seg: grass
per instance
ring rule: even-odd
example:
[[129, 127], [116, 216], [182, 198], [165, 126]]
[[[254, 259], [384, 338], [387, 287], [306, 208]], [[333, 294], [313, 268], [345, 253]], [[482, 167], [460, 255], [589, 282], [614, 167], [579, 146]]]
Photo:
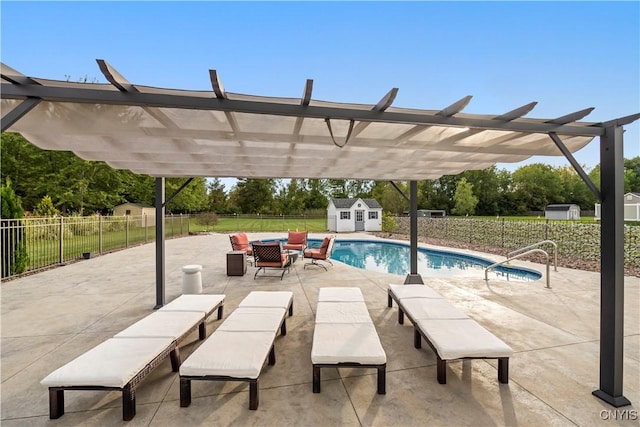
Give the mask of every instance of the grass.
[[285, 232], [291, 230], [305, 230], [311, 232], [320, 232], [327, 231], [327, 218], [308, 218], [284, 217], [280, 218], [240, 217], [221, 217], [216, 225], [204, 225], [198, 224], [196, 218], [191, 218], [189, 226], [190, 232], [234, 232], [238, 231], [251, 232]]

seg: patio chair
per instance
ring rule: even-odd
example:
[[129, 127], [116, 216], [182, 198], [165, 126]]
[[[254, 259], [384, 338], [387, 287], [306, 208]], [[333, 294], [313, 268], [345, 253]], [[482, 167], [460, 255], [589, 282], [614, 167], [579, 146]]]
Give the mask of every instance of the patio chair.
[[307, 266], [318, 266], [324, 268], [326, 272], [327, 269], [325, 265], [319, 263], [318, 261], [326, 262], [333, 265], [330, 258], [335, 240], [334, 234], [329, 236], [325, 237], [319, 249], [311, 248], [313, 249], [306, 249], [303, 253], [303, 257], [311, 259], [311, 262], [305, 263], [304, 268], [306, 269]]
[[304, 251], [307, 247], [307, 241], [308, 233], [307, 231], [297, 232], [293, 232], [289, 231], [288, 236], [287, 243], [282, 246], [286, 250], [291, 250]]
[[254, 265], [258, 268], [254, 275], [254, 281], [261, 270], [266, 273], [266, 269], [273, 269], [282, 270], [282, 274], [280, 276], [281, 280], [286, 272], [288, 272], [291, 265], [291, 259], [288, 254], [284, 253], [281, 243], [282, 242], [277, 241], [273, 242], [257, 242], [252, 244], [254, 260]]
[[239, 232], [241, 233], [232, 234], [229, 236], [232, 248], [232, 250], [237, 251], [245, 251], [247, 255], [247, 260], [249, 264], [253, 264], [253, 258], [252, 260], [253, 253], [251, 245], [248, 238], [247, 234], [243, 232]]

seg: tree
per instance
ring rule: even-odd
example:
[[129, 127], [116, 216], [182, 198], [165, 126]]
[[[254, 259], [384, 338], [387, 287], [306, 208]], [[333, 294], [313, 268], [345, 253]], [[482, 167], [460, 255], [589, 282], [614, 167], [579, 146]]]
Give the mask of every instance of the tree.
[[34, 209], [33, 214], [37, 217], [52, 217], [58, 215], [59, 211], [53, 206], [52, 198], [46, 194]]
[[473, 193], [473, 185], [467, 182], [466, 178], [461, 178], [457, 186], [454, 196], [455, 205], [451, 212], [455, 215], [472, 215], [478, 202], [478, 198]]
[[[193, 179], [187, 186], [183, 188], [167, 206], [168, 211], [175, 213], [196, 213], [206, 211], [208, 202], [205, 178], [198, 177]], [[168, 197], [175, 194], [180, 187], [188, 180], [184, 178], [170, 178], [165, 181], [165, 190]]]
[[326, 209], [328, 205], [327, 188], [326, 181], [319, 179], [307, 179], [305, 188], [306, 186], [307, 193], [305, 201], [305, 208], [307, 211], [314, 210]]
[[468, 183], [472, 185], [473, 193], [478, 199], [478, 203], [475, 209], [475, 214], [487, 216], [492, 215], [496, 215], [500, 213], [500, 199], [502, 195], [499, 183], [499, 176], [496, 166], [492, 166], [482, 170], [465, 171], [459, 176], [466, 179]]
[[225, 192], [225, 187], [222, 183], [219, 178], [215, 178], [207, 184], [207, 189], [208, 203], [207, 209], [212, 212], [222, 213], [226, 213], [228, 209], [228, 200], [227, 196]]
[[5, 277], [22, 273], [27, 269], [29, 259], [24, 239], [23, 228], [20, 220], [24, 214], [22, 207], [20, 198], [16, 195], [11, 186], [11, 180], [7, 177], [6, 182], [0, 189], [1, 216], [0, 219], [2, 232], [0, 237], [2, 248], [2, 256], [1, 277]]
[[520, 214], [529, 211], [543, 211], [549, 203], [562, 203], [564, 190], [563, 183], [559, 175], [551, 166], [539, 163], [522, 166], [513, 173], [513, 183], [517, 208]]
[[239, 179], [236, 185], [237, 196], [237, 204], [241, 213], [253, 213], [270, 214], [274, 213], [273, 204], [274, 199], [273, 195], [275, 188], [275, 182], [271, 179]]
[[[383, 212], [390, 214], [400, 215], [409, 208], [409, 204], [400, 192], [388, 181], [375, 181], [371, 191], [371, 197], [377, 200], [383, 208]], [[408, 194], [406, 182], [395, 182], [396, 186], [406, 195]]]

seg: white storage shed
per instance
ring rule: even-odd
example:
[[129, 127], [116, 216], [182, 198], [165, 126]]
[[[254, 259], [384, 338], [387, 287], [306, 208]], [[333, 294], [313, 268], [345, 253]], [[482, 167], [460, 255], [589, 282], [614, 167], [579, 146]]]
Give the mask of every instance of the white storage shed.
[[349, 199], [330, 198], [327, 210], [327, 227], [329, 231], [342, 232], [367, 231], [382, 231], [382, 206], [374, 199], [348, 198]]

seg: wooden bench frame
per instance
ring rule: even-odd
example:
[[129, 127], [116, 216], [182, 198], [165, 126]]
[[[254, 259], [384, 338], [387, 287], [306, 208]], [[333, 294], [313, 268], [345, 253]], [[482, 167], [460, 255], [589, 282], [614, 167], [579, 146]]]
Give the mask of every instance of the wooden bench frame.
[[[129, 421], [136, 415], [136, 405], [135, 390], [145, 377], [157, 367], [169, 355], [171, 360], [172, 372], [178, 372], [180, 363], [177, 349], [176, 340], [170, 346], [166, 348], [148, 364], [141, 370], [126, 384], [122, 387], [94, 386], [57, 386], [49, 387], [49, 405], [50, 419], [57, 419], [64, 415], [64, 390], [91, 390], [118, 391], [122, 391], [123, 421]], [[119, 338], [122, 339], [130, 339], [128, 338]]]
[[[414, 328], [414, 346], [417, 350], [422, 348], [422, 337], [424, 339], [435, 354], [437, 359], [437, 379], [439, 384], [446, 384], [446, 365], [448, 360], [498, 359], [498, 379], [500, 383], [508, 384], [509, 378], [509, 357], [466, 357], [454, 359], [442, 359], [433, 343], [429, 339], [425, 331], [421, 329], [418, 322], [413, 319], [409, 313], [405, 311], [401, 301], [389, 287], [388, 292], [388, 307], [392, 308], [392, 301], [395, 301], [398, 306], [398, 324], [404, 324], [404, 315], [409, 318]], [[427, 300], [431, 298], [423, 298]]]
[[[379, 364], [372, 364], [352, 362], [322, 363], [312, 363], [312, 381], [313, 393], [321, 393], [321, 368], [373, 368], [377, 369], [377, 394], [386, 394], [386, 360], [385, 363]], [[349, 302], [355, 304], [362, 304], [367, 312], [366, 304], [363, 297], [363, 301], [337, 301], [318, 301], [318, 304], [322, 303], [343, 302]], [[369, 322], [377, 335], [378, 334], [369, 315]], [[323, 323], [321, 324], [328, 325], [333, 323]], [[316, 317], [316, 326], [318, 325]], [[334, 323], [338, 325], [342, 323]]]
[[[226, 376], [186, 376], [180, 375], [180, 407], [188, 407], [191, 403], [191, 381], [196, 380], [221, 381], [235, 381], [248, 382], [250, 387], [249, 396], [249, 410], [257, 410], [259, 403], [259, 377], [254, 379], [250, 378], [245, 378]], [[272, 345], [266, 359], [268, 359], [268, 365], [275, 365], [276, 361], [275, 350], [275, 346]]]
[[[123, 421], [129, 421], [136, 415], [136, 407], [135, 390], [144, 378], [169, 355], [173, 372], [178, 372], [181, 362], [179, 344], [197, 328], [199, 332], [199, 340], [204, 340], [206, 337], [206, 323], [210, 315], [217, 310], [217, 320], [222, 319], [225, 299], [223, 298], [221, 302], [205, 313], [202, 321], [194, 325], [187, 331], [177, 338], [148, 364], [143, 368], [126, 384], [122, 387], [94, 386], [56, 386], [48, 387], [49, 391], [49, 407], [50, 419], [57, 419], [64, 415], [64, 390], [91, 390], [122, 391]], [[115, 339], [135, 339], [137, 338], [119, 337]]]
[[[249, 394], [249, 410], [257, 410], [259, 403], [259, 375], [256, 379], [251, 378], [216, 375], [195, 376], [193, 375], [180, 375], [180, 407], [188, 407], [191, 403], [191, 381], [196, 380], [219, 381], [233, 381], [248, 382], [250, 387]], [[281, 336], [287, 336], [286, 322], [287, 314], [290, 318], [293, 314], [293, 296], [286, 307], [284, 308], [285, 312], [279, 327]], [[275, 365], [276, 361], [275, 348], [275, 344], [272, 343], [271, 348], [265, 359], [268, 360], [268, 365]], [[243, 307], [245, 308], [255, 308], [259, 307], [270, 308], [282, 308], [280, 307], [274, 307], [254, 305]], [[276, 335], [273, 336], [275, 341]], [[242, 308], [242, 306], [237, 307]]]

